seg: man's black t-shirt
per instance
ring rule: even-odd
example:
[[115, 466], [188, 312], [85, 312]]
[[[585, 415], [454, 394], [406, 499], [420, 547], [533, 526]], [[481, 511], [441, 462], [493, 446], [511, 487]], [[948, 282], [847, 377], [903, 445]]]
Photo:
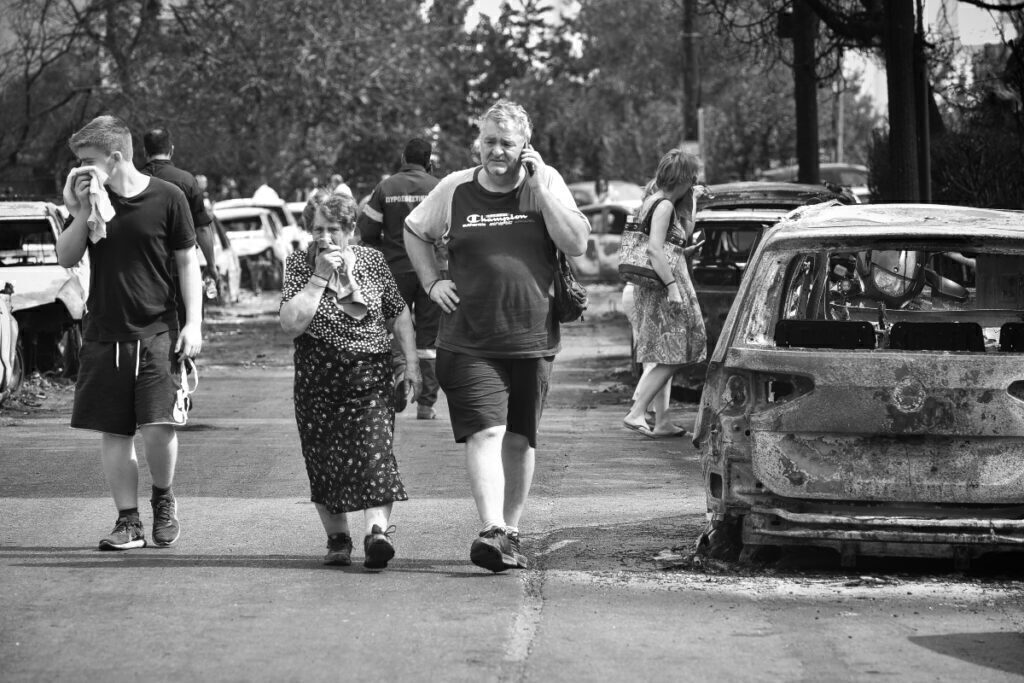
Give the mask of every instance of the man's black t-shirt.
[[83, 333], [84, 339], [96, 341], [133, 341], [178, 328], [174, 295], [174, 251], [195, 247], [195, 231], [186, 198], [178, 187], [152, 176], [148, 186], [136, 196], [126, 199], [107, 189], [116, 215], [106, 225], [107, 236], [97, 242], [88, 241], [87, 247], [90, 260], [91, 282]]
[[186, 171], [175, 166], [169, 159], [152, 159], [143, 167], [142, 172], [148, 175], [162, 179], [175, 185], [181, 189], [185, 195], [190, 209], [195, 227], [201, 227], [212, 223], [212, 219], [206, 209], [202, 191], [195, 177]]

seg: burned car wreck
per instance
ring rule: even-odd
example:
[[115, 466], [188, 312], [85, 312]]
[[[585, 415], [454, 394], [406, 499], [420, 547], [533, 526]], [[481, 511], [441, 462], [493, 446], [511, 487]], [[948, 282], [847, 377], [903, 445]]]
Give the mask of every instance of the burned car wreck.
[[1024, 550], [1024, 214], [944, 206], [906, 205], [819, 205], [795, 211], [765, 235], [751, 260], [710, 362], [693, 441], [700, 450], [709, 520], [698, 550], [719, 558], [747, 557], [764, 546], [806, 545], [834, 549], [848, 567], [861, 555], [953, 558], [959, 568], [987, 552]]

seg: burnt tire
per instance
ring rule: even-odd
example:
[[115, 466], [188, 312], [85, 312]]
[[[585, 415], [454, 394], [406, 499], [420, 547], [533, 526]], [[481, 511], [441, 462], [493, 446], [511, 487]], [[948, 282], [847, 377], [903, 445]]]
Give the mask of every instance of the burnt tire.
[[710, 521], [698, 540], [697, 547], [698, 554], [718, 561], [735, 562], [740, 560], [744, 549], [742, 538], [743, 515], [729, 515], [722, 519], [714, 521]]

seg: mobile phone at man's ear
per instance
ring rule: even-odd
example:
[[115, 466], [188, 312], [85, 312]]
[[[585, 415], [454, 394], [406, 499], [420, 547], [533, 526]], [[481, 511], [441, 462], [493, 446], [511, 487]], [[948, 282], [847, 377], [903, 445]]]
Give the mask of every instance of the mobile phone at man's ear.
[[[528, 174], [532, 176], [535, 171], [534, 165], [522, 159], [522, 151], [520, 157], [520, 162], [525, 168]], [[532, 145], [528, 142], [523, 146], [523, 151], [528, 149], [532, 149]]]

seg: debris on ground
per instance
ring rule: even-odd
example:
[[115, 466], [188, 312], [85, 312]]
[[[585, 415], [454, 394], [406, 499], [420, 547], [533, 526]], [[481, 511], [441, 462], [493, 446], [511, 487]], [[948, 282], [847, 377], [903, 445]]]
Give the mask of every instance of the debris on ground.
[[860, 586], [873, 587], [898, 585], [899, 581], [892, 577], [878, 576], [861, 576], [854, 579], [846, 581], [842, 584], [845, 587], [856, 587]]

